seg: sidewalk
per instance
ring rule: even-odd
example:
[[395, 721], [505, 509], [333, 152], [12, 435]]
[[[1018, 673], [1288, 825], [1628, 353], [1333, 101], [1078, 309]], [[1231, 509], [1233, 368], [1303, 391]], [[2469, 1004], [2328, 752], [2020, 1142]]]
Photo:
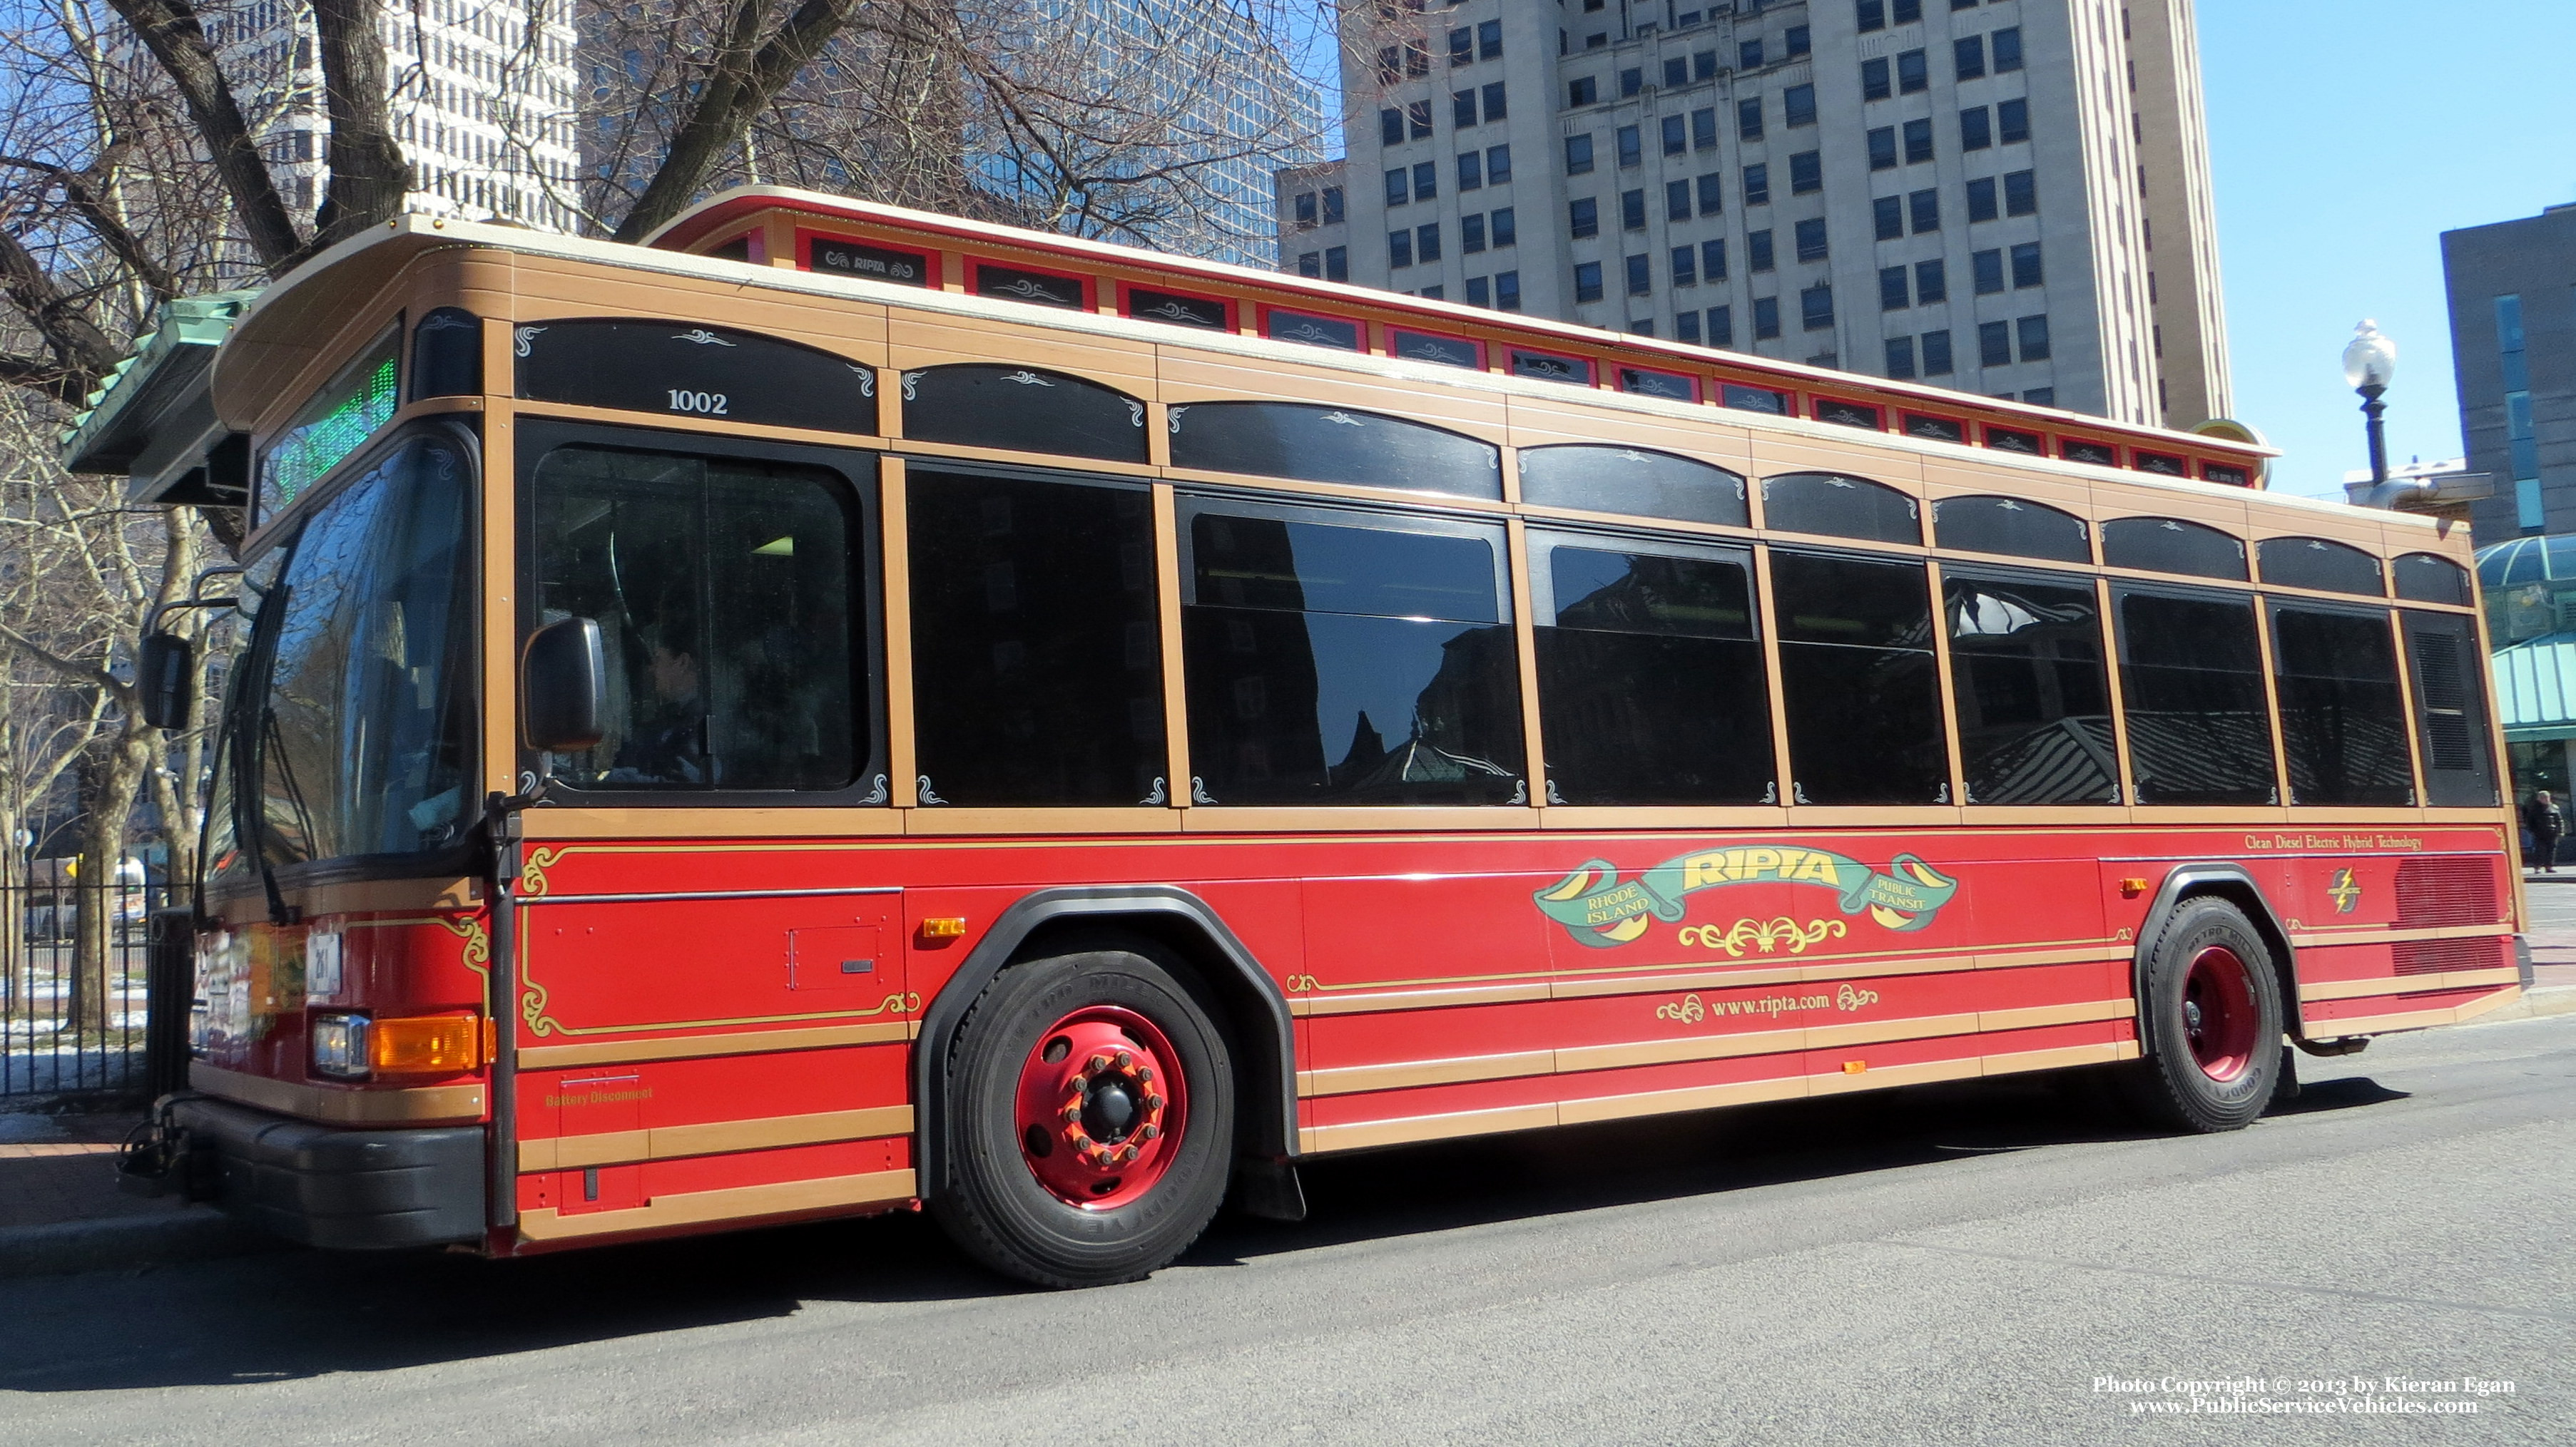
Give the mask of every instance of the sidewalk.
[[114, 1152], [143, 1116], [131, 1109], [87, 1114], [0, 1113], [0, 1277], [121, 1268], [267, 1249], [272, 1243], [206, 1207], [127, 1194], [117, 1184]]

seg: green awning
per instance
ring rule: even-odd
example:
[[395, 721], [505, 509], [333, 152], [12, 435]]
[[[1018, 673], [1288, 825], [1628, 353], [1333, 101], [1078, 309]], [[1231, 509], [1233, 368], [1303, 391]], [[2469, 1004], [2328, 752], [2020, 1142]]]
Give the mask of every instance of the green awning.
[[256, 292], [239, 290], [171, 300], [157, 309], [153, 330], [136, 339], [133, 353], [108, 374], [60, 438], [60, 458], [67, 472], [129, 475], [133, 480], [133, 501], [140, 503], [239, 501], [200, 495], [185, 484], [191, 473], [202, 472], [208, 451], [226, 437], [213, 415], [207, 376], [215, 352]]
[[2576, 632], [2560, 631], [2497, 648], [2491, 661], [2496, 695], [2507, 742], [2524, 743], [2576, 738]]

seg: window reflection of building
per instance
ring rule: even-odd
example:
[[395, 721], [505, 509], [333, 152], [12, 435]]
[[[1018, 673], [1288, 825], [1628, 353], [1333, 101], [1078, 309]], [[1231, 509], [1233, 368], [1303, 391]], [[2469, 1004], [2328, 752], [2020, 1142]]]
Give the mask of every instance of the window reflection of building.
[[1219, 803], [1479, 804], [1507, 802], [1522, 790], [1516, 647], [1501, 614], [1493, 564], [1498, 537], [1374, 528], [1355, 516], [1349, 522], [1202, 512], [1192, 519], [1194, 597], [1184, 618], [1193, 756], [1207, 796]]

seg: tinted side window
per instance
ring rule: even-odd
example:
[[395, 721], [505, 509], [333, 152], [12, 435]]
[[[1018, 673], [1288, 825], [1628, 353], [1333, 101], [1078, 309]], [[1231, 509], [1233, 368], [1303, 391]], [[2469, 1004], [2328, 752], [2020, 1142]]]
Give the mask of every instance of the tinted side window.
[[755, 333], [662, 321], [570, 320], [520, 325], [514, 332], [519, 397], [658, 414], [686, 415], [862, 434], [877, 432], [874, 370], [826, 352]]
[[2006, 576], [1961, 576], [1945, 573], [1944, 592], [1967, 803], [1982, 804], [2118, 803], [2118, 773], [2099, 612], [2093, 588], [2064, 580]]
[[1194, 800], [1223, 804], [1495, 804], [1526, 801], [1516, 653], [1499, 570], [1503, 530], [1472, 525], [1435, 530], [1390, 526], [1366, 514], [1319, 509], [1254, 509], [1187, 503], [1184, 636]]
[[1773, 553], [1774, 626], [1779, 637], [1793, 802], [1816, 804], [1927, 804], [1948, 802], [1946, 750], [1935, 660], [1928, 578], [1919, 563]]
[[2117, 594], [2124, 712], [2140, 804], [2257, 804], [2278, 802], [2269, 721], [2251, 598], [2186, 597], [2126, 591]]
[[2398, 597], [2415, 601], [2467, 605], [2472, 601], [2467, 571], [2446, 559], [2431, 554], [2409, 553], [2394, 559], [2391, 572]]
[[1936, 541], [1940, 547], [2076, 563], [2092, 561], [2087, 523], [2072, 514], [2024, 500], [1992, 496], [1946, 497], [1933, 503]]
[[1610, 539], [1534, 539], [1533, 577], [1541, 588], [1536, 643], [1549, 801], [1573, 804], [1750, 804], [1777, 800], [1766, 677], [1752, 616], [1749, 560], [1740, 555], [1692, 555], [1632, 549]]
[[1922, 540], [1918, 503], [1909, 496], [1878, 483], [1837, 474], [1805, 473], [1774, 476], [1763, 480], [1764, 526], [1768, 529], [1875, 541], [1919, 544]]
[[2385, 589], [2379, 560], [2356, 548], [2322, 539], [2293, 537], [2267, 539], [2258, 544], [2258, 556], [2263, 581], [2270, 584], [2382, 597]]
[[1750, 525], [1744, 478], [1728, 470], [1666, 453], [1588, 445], [1565, 445], [1525, 449], [1518, 457], [1523, 500], [1535, 504], [1743, 526]]
[[851, 556], [857, 506], [841, 478], [825, 469], [673, 452], [567, 445], [545, 455], [529, 484], [538, 625], [580, 615], [598, 620], [607, 646], [607, 729], [601, 745], [584, 755], [556, 756], [557, 775], [586, 789], [687, 790], [837, 789], [852, 783], [869, 749], [857, 669], [865, 624]]
[[2402, 617], [2424, 767], [2426, 803], [2436, 806], [2487, 806], [2499, 803], [2480, 671], [2487, 663], [2477, 643], [2472, 620], [2464, 616], [2408, 613]]
[[1428, 491], [1491, 499], [1501, 498], [1500, 449], [1467, 436], [1394, 417], [1309, 404], [1230, 402], [1177, 405], [1169, 408], [1172, 464], [1178, 467]]
[[414, 327], [412, 366], [408, 379], [409, 395], [414, 399], [478, 394], [482, 392], [481, 321], [470, 312], [453, 306], [431, 309]]
[[2104, 561], [2107, 566], [2235, 580], [2248, 578], [2245, 546], [2242, 541], [2215, 529], [2177, 519], [2144, 517], [2106, 520], [2102, 525]]
[[903, 374], [903, 426], [908, 439], [1141, 463], [1148, 460], [1143, 403], [1115, 389], [1064, 374], [1013, 367], [969, 364], [937, 367]]
[[917, 753], [924, 805], [1135, 805], [1151, 796], [1167, 771], [1149, 494], [1140, 489], [936, 472], [914, 465], [907, 481]]
[[2293, 805], [2407, 805], [2415, 801], [2405, 719], [2390, 625], [2386, 616], [2274, 605], [2272, 611], [2277, 689]]

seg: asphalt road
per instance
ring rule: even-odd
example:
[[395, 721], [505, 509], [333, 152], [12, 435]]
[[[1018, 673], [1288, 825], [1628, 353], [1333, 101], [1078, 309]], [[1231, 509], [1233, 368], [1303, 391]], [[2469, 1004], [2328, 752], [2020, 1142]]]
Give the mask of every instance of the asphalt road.
[[[1072, 1295], [1018, 1291], [966, 1265], [924, 1220], [909, 1217], [511, 1263], [285, 1255], [154, 1271], [0, 1283], [0, 1442], [529, 1443], [1940, 1442], [2565, 1442], [2576, 1439], [2576, 1016], [2386, 1039], [2358, 1058], [2301, 1062], [2308, 1089], [2294, 1107], [2229, 1137], [2160, 1139], [2112, 1123], [2083, 1087], [2002, 1081], [1386, 1154], [1309, 1169], [1314, 1218], [1300, 1227], [1226, 1221], [1181, 1264], [1142, 1284]], [[2319, 1413], [2159, 1415], [2146, 1405], [2195, 1397], [2262, 1408], [2305, 1402]], [[2165, 1378], [2232, 1382], [2233, 1390], [2168, 1390]]]

